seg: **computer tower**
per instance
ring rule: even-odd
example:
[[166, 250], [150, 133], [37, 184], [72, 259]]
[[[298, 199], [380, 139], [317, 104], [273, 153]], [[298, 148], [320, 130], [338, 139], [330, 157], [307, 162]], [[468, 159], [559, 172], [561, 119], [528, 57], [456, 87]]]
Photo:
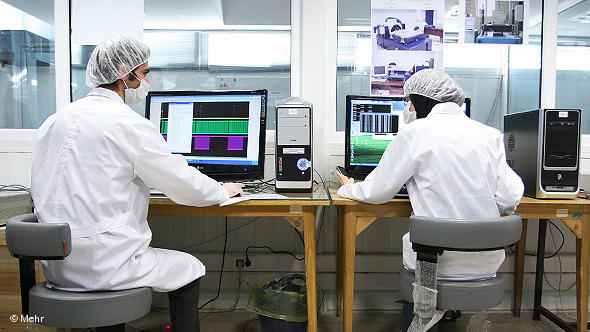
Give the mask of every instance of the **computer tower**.
[[275, 162], [276, 180], [275, 188], [277, 192], [311, 192], [313, 183], [312, 146], [312, 104], [297, 97], [291, 97], [276, 104], [276, 137]]
[[580, 145], [581, 117], [581, 109], [539, 109], [513, 114], [504, 115], [504, 140], [508, 165], [522, 178], [525, 188], [525, 196], [537, 198], [575, 199], [579, 190], [578, 184]]

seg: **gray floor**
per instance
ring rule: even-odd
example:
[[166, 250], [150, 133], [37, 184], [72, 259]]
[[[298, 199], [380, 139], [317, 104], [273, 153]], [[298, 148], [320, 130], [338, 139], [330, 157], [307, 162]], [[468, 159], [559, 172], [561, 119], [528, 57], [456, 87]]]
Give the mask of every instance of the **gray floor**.
[[[473, 325], [471, 331], [501, 332], [508, 331], [514, 332], [553, 331], [562, 331], [546, 319], [541, 317], [541, 321], [531, 320], [532, 312], [523, 312], [521, 317], [517, 318], [508, 313], [496, 313], [480, 314], [473, 320], [472, 325], [477, 320], [481, 324]], [[212, 331], [249, 332], [261, 331], [259, 322], [256, 315], [246, 311], [236, 311], [220, 313], [200, 313], [201, 331], [207, 332]], [[356, 312], [354, 316], [354, 331], [371, 331], [380, 332], [399, 331], [400, 312]], [[131, 332], [140, 331], [167, 331], [163, 327], [169, 322], [168, 313], [152, 311], [149, 315], [130, 324], [126, 330]], [[319, 332], [331, 332], [342, 331], [342, 317], [338, 317], [332, 312], [319, 314]], [[454, 323], [439, 323], [439, 327], [429, 330], [435, 332], [466, 331], [473, 315], [465, 313]], [[492, 324], [485, 323], [486, 319]], [[485, 325], [490, 325], [486, 330]]]

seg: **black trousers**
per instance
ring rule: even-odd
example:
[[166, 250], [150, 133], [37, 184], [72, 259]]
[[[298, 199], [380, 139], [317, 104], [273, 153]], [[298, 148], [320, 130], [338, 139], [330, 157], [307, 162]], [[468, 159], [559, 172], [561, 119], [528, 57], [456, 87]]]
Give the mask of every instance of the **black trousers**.
[[199, 332], [200, 330], [198, 312], [199, 284], [200, 278], [176, 290], [168, 292], [171, 322], [172, 331], [185, 332]]

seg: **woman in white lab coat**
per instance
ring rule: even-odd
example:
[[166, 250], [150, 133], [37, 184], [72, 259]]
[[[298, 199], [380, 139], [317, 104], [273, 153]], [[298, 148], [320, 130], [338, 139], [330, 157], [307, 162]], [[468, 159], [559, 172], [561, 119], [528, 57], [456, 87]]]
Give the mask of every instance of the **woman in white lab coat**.
[[[420, 216], [457, 219], [498, 217], [501, 213], [513, 211], [522, 198], [524, 187], [521, 179], [506, 163], [502, 133], [467, 117], [460, 108], [464, 101], [463, 91], [448, 75], [430, 69], [419, 71], [404, 84], [405, 95], [411, 100], [403, 116], [409, 124], [403, 127], [387, 148], [375, 170], [368, 175], [365, 181], [357, 183], [352, 179], [338, 174], [343, 185], [338, 191], [338, 195], [365, 202], [379, 204], [387, 202], [406, 184], [414, 215]], [[504, 249], [490, 252], [445, 252], [438, 260], [438, 279], [473, 280], [493, 277], [504, 260]], [[412, 249], [408, 232], [402, 237], [403, 247], [403, 265], [410, 270], [415, 270], [416, 254]]]
[[39, 129], [33, 153], [32, 178], [32, 195], [39, 221], [43, 223], [68, 223], [72, 231], [72, 252], [64, 261], [43, 261], [44, 273], [51, 287], [72, 291], [115, 290], [148, 286], [158, 292], [169, 292], [173, 328], [179, 331], [198, 331], [198, 279], [205, 274], [205, 267], [198, 259], [187, 253], [149, 247], [152, 235], [146, 219], [149, 201], [150, 187], [161, 191], [178, 204], [201, 206], [218, 204], [241, 192], [241, 186], [236, 184], [220, 184], [188, 165], [182, 156], [169, 153], [164, 139], [152, 123], [135, 112], [125, 103], [136, 103], [145, 98], [149, 89], [148, 72], [149, 47], [126, 36], [104, 40], [92, 53], [86, 71], [86, 84], [94, 89], [86, 97], [72, 103], [48, 118]]

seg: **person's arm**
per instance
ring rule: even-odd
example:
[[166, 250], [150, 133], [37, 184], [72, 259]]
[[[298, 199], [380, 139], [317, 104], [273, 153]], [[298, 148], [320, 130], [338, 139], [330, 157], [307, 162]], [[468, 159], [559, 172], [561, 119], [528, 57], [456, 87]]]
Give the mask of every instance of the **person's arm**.
[[203, 174], [193, 167], [189, 166], [182, 155], [172, 154], [168, 151], [167, 144], [156, 128], [147, 119], [137, 119], [127, 131], [121, 134], [127, 136], [125, 149], [135, 173], [147, 186], [161, 191], [173, 201], [180, 204], [195, 206], [207, 206], [221, 203], [229, 199], [228, 191], [218, 182]]
[[508, 165], [506, 161], [505, 150], [502, 134], [499, 134], [498, 141], [498, 151], [499, 155], [498, 162], [498, 173], [495, 196], [495, 200], [500, 213], [514, 213], [514, 212], [522, 197], [524, 192], [524, 186], [522, 180]]
[[351, 184], [346, 184], [340, 187], [337, 193], [340, 196], [369, 203], [380, 204], [385, 203], [392, 199], [406, 182], [414, 173], [417, 166], [416, 162], [411, 155], [410, 144], [411, 139], [410, 130], [403, 130], [390, 143], [384, 153], [378, 165], [366, 178], [363, 182]]

